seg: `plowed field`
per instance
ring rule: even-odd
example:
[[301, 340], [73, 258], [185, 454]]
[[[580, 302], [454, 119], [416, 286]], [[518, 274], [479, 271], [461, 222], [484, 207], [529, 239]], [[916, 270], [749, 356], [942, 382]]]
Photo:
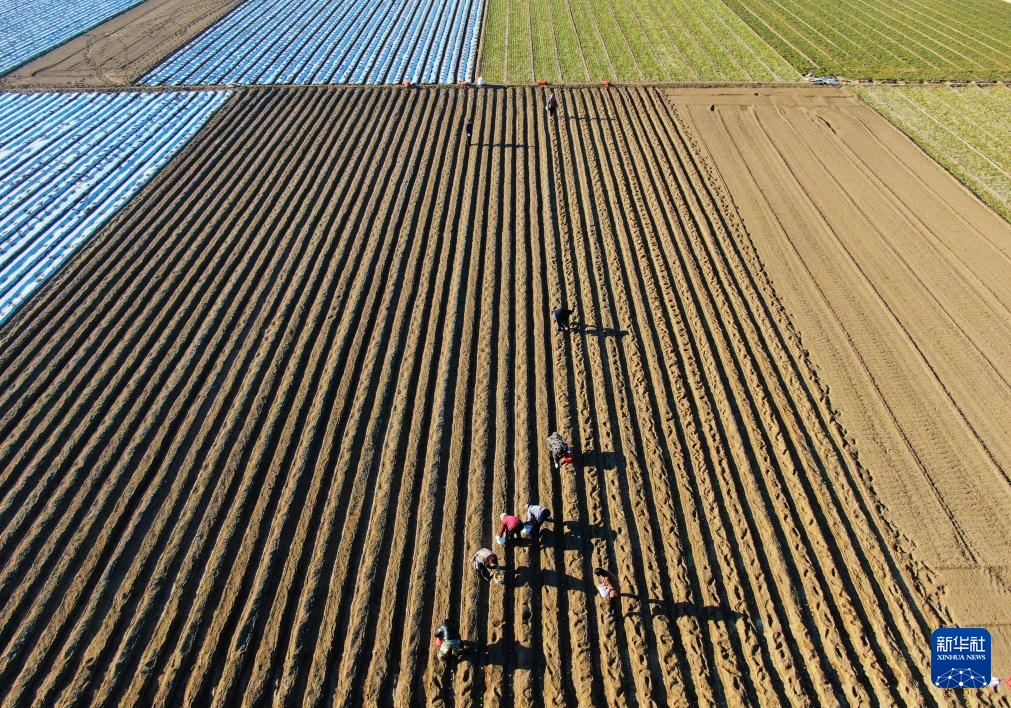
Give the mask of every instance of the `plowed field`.
[[[1011, 547], [1011, 487], [1008, 483], [1011, 458], [1007, 411], [1011, 388], [1011, 227], [886, 121], [848, 94], [804, 91], [775, 91], [775, 98], [731, 91], [684, 107], [683, 114], [710, 151], [744, 221], [753, 230], [758, 253], [798, 327], [845, 426], [874, 478], [874, 488], [912, 549], [937, 572], [957, 626], [989, 628], [993, 638], [993, 673], [1004, 677], [1011, 669]], [[680, 94], [671, 94], [671, 101], [686, 102]]]
[[[60, 699], [114, 703], [224, 705], [235, 701], [413, 703], [483, 699], [496, 703], [677, 704], [934, 702], [926, 690], [927, 636], [942, 621], [931, 608], [925, 572], [898, 548], [827, 398], [719, 180], [677, 111], [658, 90], [561, 90], [559, 116], [548, 118], [536, 89], [314, 89], [245, 91], [218, 112], [203, 133], [0, 331], [0, 701], [48, 704]], [[557, 517], [539, 552], [523, 546], [503, 553], [511, 572], [506, 586], [480, 584], [466, 560], [492, 537], [498, 514], [529, 501], [550, 505]], [[430, 632], [448, 616], [480, 650], [450, 675], [433, 658]], [[623, 593], [617, 619], [607, 620], [596, 606], [591, 570], [601, 564], [617, 573]], [[556, 427], [581, 450], [575, 467], [554, 472], [542, 440]], [[546, 313], [559, 302], [576, 308], [583, 327], [571, 335], [552, 334]], [[461, 127], [472, 114], [476, 133], [467, 141]]]

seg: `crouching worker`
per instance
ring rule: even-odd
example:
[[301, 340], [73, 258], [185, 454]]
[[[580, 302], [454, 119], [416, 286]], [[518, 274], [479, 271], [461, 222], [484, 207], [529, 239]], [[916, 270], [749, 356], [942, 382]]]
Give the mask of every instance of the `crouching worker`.
[[598, 567], [593, 570], [598, 582], [596, 589], [601, 598], [605, 616], [612, 617], [620, 594], [617, 579], [614, 574], [603, 568]]
[[574, 310], [563, 308], [557, 308], [552, 310], [551, 314], [551, 318], [556, 327], [556, 332], [569, 332], [573, 330], [573, 326], [571, 325], [569, 320], [571, 315], [574, 314]]
[[499, 575], [500, 569], [497, 556], [494, 552], [486, 548], [481, 548], [472, 558], [472, 566], [481, 578], [487, 582], [491, 582], [493, 579], [499, 582]]
[[437, 656], [440, 661], [457, 660], [464, 656], [467, 648], [464, 641], [460, 637], [455, 625], [447, 618], [434, 632], [435, 642], [438, 649]]
[[528, 539], [533, 543], [539, 543], [541, 525], [550, 520], [551, 514], [550, 509], [534, 504], [529, 504], [526, 508], [526, 514], [527, 518], [522, 531], [522, 537]]
[[519, 518], [513, 515], [502, 513], [500, 516], [500, 523], [496, 537], [496, 541], [501, 545], [506, 545], [509, 540], [518, 538], [522, 530], [522, 523]]
[[552, 432], [548, 437], [548, 441], [549, 453], [552, 463], [556, 469], [560, 469], [560, 464], [565, 463], [572, 463], [574, 460], [574, 452], [571, 446], [556, 432]]

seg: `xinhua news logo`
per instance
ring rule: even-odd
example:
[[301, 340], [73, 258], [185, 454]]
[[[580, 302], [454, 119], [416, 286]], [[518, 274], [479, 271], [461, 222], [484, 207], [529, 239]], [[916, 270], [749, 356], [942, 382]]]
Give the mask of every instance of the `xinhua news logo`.
[[933, 684], [940, 688], [980, 688], [988, 686], [991, 679], [991, 637], [988, 630], [980, 628], [939, 628], [932, 633], [931, 674]]

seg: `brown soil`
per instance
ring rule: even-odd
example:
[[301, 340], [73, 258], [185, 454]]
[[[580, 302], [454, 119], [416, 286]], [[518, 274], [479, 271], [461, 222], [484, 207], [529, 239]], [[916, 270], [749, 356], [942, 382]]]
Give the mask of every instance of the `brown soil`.
[[[243, 91], [217, 115], [196, 140], [0, 331], [0, 701], [224, 705], [237, 702], [405, 704], [447, 702], [625, 704], [933, 703], [926, 687], [928, 633], [943, 621], [932, 607], [930, 579], [886, 524], [784, 308], [769, 285], [737, 213], [694, 134], [695, 107], [669, 105], [659, 89], [559, 90], [560, 117], [549, 121], [538, 89], [315, 89]], [[541, 550], [506, 550], [510, 584], [484, 586], [467, 566], [470, 553], [491, 542], [498, 513], [537, 500], [553, 508], [556, 519]], [[479, 652], [450, 673], [433, 658], [431, 631], [448, 615]], [[590, 573], [599, 564], [614, 570], [623, 590], [618, 619], [606, 619], [597, 606]], [[550, 467], [543, 439], [556, 427], [582, 450], [577, 466], [558, 473]], [[580, 333], [553, 335], [546, 313], [562, 301], [579, 310]], [[471, 114], [477, 130], [467, 145], [461, 127]]]
[[1011, 674], [1011, 485], [1011, 437], [1008, 433], [1011, 364], [1011, 227], [972, 195], [888, 122], [844, 92], [813, 102], [804, 91], [776, 92], [776, 101], [750, 92], [729, 92], [702, 103], [672, 91], [668, 97], [710, 151], [776, 287], [803, 336], [821, 380], [825, 384], [891, 518], [915, 546], [916, 554], [936, 570], [957, 625], [989, 627], [994, 639], [994, 674]]
[[72, 39], [10, 73], [0, 80], [0, 89], [85, 87], [96, 86], [105, 87], [130, 85], [169, 55], [190, 41], [243, 0], [148, 0]]

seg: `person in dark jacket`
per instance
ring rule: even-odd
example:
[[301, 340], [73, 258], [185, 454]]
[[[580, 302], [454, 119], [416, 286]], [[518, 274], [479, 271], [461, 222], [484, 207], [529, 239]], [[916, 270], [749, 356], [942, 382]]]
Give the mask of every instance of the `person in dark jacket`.
[[522, 531], [522, 536], [528, 539], [535, 544], [539, 541], [541, 527], [546, 522], [550, 521], [551, 517], [551, 512], [548, 508], [535, 504], [528, 504], [526, 508], [526, 514], [527, 518]]
[[569, 321], [570, 316], [575, 313], [573, 310], [564, 308], [557, 308], [552, 311], [551, 316], [552, 320], [555, 324], [557, 332], [570, 332], [573, 328]]

